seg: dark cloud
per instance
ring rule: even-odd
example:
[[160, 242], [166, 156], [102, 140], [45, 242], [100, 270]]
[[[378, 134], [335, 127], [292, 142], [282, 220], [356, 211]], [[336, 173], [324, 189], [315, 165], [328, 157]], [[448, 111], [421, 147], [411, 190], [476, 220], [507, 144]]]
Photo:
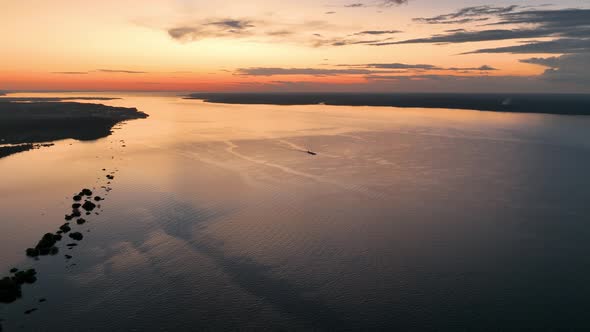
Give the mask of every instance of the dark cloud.
[[464, 8], [452, 13], [426, 18], [415, 18], [414, 21], [429, 24], [461, 24], [476, 21], [483, 21], [488, 20], [490, 16], [492, 16], [512, 12], [518, 8], [517, 5], [503, 7], [495, 6], [477, 6]]
[[519, 62], [525, 63], [539, 65], [547, 67], [551, 67], [556, 68], [554, 67], [559, 67], [559, 57], [539, 58], [536, 57], [534, 58], [523, 59]]
[[495, 71], [499, 69], [492, 67], [488, 65], [483, 65], [479, 67], [456, 67], [446, 68], [446, 70], [457, 71], [469, 72], [472, 71], [479, 71], [483, 72], [490, 71]]
[[472, 31], [459, 31], [442, 35], [436, 35], [426, 38], [413, 39], [395, 42], [376, 43], [374, 46], [380, 46], [406, 44], [433, 43], [441, 44], [444, 43], [461, 43], [487, 41], [508, 40], [513, 39], [546, 37], [547, 33], [544, 31], [533, 29], [516, 30], [500, 29], [494, 30]]
[[384, 42], [391, 39], [392, 38], [385, 38], [387, 39], [377, 40], [348, 40], [344, 39], [340, 40], [327, 40], [320, 42], [326, 44], [318, 45], [319, 46], [329, 45], [332, 46], [339, 46], [356, 45], [369, 44], [371, 45], [377, 43]]
[[535, 10], [507, 13], [500, 15], [500, 22], [493, 23], [497, 25], [512, 24], [536, 24], [543, 28], [567, 28], [588, 26], [590, 23], [590, 9], [562, 9], [560, 10]]
[[529, 42], [524, 44], [512, 46], [479, 49], [471, 52], [463, 53], [466, 54], [491, 53], [502, 53], [525, 54], [553, 54], [576, 53], [585, 53], [590, 52], [590, 39], [578, 39], [565, 38], [549, 41], [539, 41]]
[[542, 79], [554, 82], [568, 82], [586, 86], [590, 85], [590, 68], [588, 65], [590, 62], [590, 53], [584, 53], [582, 54], [572, 54], [555, 57], [522, 59], [521, 62], [543, 66], [549, 68], [539, 77]]
[[437, 71], [441, 70], [463, 72], [480, 71], [482, 72], [499, 70], [495, 68], [488, 65], [483, 65], [479, 67], [451, 67], [449, 68], [441, 67], [429, 64], [415, 64], [393, 63], [371, 63], [373, 64], [353, 65], [340, 65], [338, 66], [357, 67], [363, 68], [382, 69], [407, 70], [412, 70], [431, 71], [435, 70]]
[[400, 33], [403, 31], [397, 30], [366, 30], [368, 31], [363, 31], [352, 34], [354, 35], [352, 36], [369, 35], [378, 35], [393, 34]]
[[547, 69], [541, 76], [542, 79], [552, 81], [570, 82], [576, 84], [590, 86], [590, 66], [587, 65], [590, 63], [590, 53], [583, 54], [574, 54], [561, 56], [555, 59], [551, 58], [546, 59], [546, 65], [550, 65], [551, 68]]
[[433, 35], [429, 37], [390, 42], [382, 42], [371, 45], [378, 46], [405, 44], [419, 44], [423, 43], [438, 44], [527, 39], [554, 38], [550, 40], [531, 40], [515, 45], [479, 49], [462, 54], [493, 53], [535, 54], [579, 54], [590, 53], [590, 9], [531, 10], [527, 7], [511, 6], [506, 7], [481, 6], [477, 7], [468, 7], [453, 13], [429, 18], [415, 19], [419, 22], [431, 24], [465, 23], [457, 21], [465, 20], [470, 21], [474, 20], [494, 18], [495, 21], [484, 26], [497, 28], [474, 31], [468, 31], [461, 29], [448, 30], [441, 34]]

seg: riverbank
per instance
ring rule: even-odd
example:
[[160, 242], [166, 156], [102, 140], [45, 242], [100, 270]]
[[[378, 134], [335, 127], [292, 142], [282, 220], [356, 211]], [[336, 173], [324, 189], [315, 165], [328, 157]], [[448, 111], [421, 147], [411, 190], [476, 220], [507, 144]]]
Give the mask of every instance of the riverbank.
[[409, 108], [433, 108], [471, 110], [520, 113], [536, 113], [570, 115], [590, 115], [590, 95], [560, 94], [443, 94], [431, 93], [195, 93], [187, 96], [186, 99], [200, 99], [210, 103], [239, 104], [297, 105], [316, 105], [320, 104], [336, 106], [383, 106]]

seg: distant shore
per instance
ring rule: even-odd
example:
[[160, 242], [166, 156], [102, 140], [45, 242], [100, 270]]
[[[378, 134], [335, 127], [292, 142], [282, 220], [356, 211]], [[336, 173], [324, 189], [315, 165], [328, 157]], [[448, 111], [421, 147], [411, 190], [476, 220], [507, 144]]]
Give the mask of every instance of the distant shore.
[[244, 104], [295, 105], [313, 105], [322, 104], [336, 106], [383, 106], [409, 108], [439, 108], [520, 113], [537, 113], [567, 115], [590, 115], [590, 95], [568, 94], [474, 94], [396, 93], [192, 93], [185, 98], [190, 99], [199, 99], [211, 103]]
[[146, 118], [148, 115], [133, 108], [114, 107], [97, 104], [70, 102], [47, 101], [51, 100], [63, 100], [59, 98], [50, 99], [2, 98], [0, 102], [0, 158], [16, 153], [45, 146], [48, 144], [40, 144], [62, 139], [93, 140], [108, 136], [115, 125], [120, 122], [133, 119]]

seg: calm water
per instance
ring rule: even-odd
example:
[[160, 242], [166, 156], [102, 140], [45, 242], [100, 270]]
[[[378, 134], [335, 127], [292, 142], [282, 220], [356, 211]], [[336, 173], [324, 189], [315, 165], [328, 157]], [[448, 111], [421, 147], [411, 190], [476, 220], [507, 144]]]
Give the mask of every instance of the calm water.
[[[110, 105], [136, 107], [152, 117], [124, 124], [110, 137], [93, 142], [59, 141], [56, 146], [0, 159], [0, 269], [4, 275], [13, 266], [37, 268], [40, 281], [24, 288], [24, 298], [10, 305], [0, 305], [5, 330], [76, 331], [89, 329], [119, 331], [221, 329], [469, 329], [590, 327], [588, 316], [590, 291], [590, 118], [463, 111], [361, 107], [225, 105], [183, 99], [170, 95], [116, 95], [124, 99], [105, 102]], [[75, 250], [62, 249], [59, 255], [36, 261], [24, 258], [24, 249], [61, 225], [71, 203], [71, 195], [84, 187], [102, 185], [105, 168], [118, 171], [102, 212], [82, 228], [85, 238]], [[315, 150], [320, 154], [313, 158], [300, 150]], [[22, 313], [29, 308], [40, 308], [28, 317]], [[64, 260], [63, 253], [75, 256], [69, 263]], [[48, 302], [36, 303], [43, 296]]]

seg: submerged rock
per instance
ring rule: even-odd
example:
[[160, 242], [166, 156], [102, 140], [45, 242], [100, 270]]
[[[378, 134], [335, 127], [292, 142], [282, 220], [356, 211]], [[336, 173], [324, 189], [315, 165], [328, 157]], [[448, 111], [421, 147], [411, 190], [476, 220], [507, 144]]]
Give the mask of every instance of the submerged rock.
[[77, 220], [77, 224], [80, 225], [84, 224], [85, 222], [86, 224], [86, 220], [82, 218], [81, 218]]
[[33, 308], [28, 310], [27, 310], [23, 313], [26, 315], [28, 315], [38, 310], [37, 308]]
[[18, 284], [21, 285], [25, 283], [31, 284], [37, 281], [36, 274], [36, 270], [32, 269], [29, 269], [25, 271], [20, 271], [16, 273], [14, 277], [12, 277], [12, 280]]
[[69, 235], [69, 237], [77, 241], [81, 241], [83, 239], [83, 235], [82, 234], [78, 232], [74, 232]]

